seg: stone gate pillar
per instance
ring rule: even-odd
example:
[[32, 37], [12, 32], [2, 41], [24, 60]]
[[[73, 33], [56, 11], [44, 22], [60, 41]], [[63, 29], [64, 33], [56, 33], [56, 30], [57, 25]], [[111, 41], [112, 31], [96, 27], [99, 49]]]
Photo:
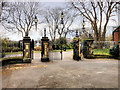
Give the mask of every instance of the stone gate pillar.
[[88, 52], [88, 45], [86, 40], [83, 41], [83, 46], [82, 51], [84, 59], [85, 58], [87, 58]]
[[49, 41], [48, 37], [42, 37], [41, 42], [42, 40], [42, 46], [41, 59], [42, 62], [45, 62], [49, 61], [49, 54], [48, 56], [49, 46], [48, 41]]
[[86, 39], [88, 40], [85, 40], [87, 44], [86, 43], [87, 47], [86, 45], [87, 49], [86, 53], [87, 51], [87, 58], [91, 57], [89, 58], [93, 57], [93, 47], [94, 49], [93, 41], [95, 40], [91, 39]]
[[120, 41], [118, 42], [119, 46], [119, 58], [120, 56]]
[[33, 56], [34, 52], [34, 40], [32, 38], [31, 45], [31, 56], [32, 60], [33, 58], [34, 54]]
[[73, 41], [74, 42], [73, 51], [73, 59], [75, 60], [79, 60], [77, 61], [81, 60], [80, 49], [80, 41], [79, 37], [75, 37]]
[[30, 37], [26, 36], [23, 38], [23, 62], [31, 62], [31, 41]]

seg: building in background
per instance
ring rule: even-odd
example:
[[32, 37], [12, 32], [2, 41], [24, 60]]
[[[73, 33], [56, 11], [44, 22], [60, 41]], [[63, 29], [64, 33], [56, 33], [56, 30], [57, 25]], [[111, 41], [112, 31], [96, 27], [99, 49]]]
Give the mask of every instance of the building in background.
[[120, 42], [120, 26], [118, 26], [113, 32], [113, 42], [114, 40], [117, 44], [119, 40]]
[[113, 42], [114, 40], [117, 44], [119, 40], [120, 42], [120, 4], [118, 4], [118, 27], [113, 27], [113, 30], [112, 34]]

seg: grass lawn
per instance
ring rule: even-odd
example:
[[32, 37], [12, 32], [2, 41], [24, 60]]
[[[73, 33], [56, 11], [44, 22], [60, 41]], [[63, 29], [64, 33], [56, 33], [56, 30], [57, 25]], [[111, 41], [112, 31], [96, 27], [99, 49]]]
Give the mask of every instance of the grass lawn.
[[41, 51], [34, 51], [34, 53], [41, 53]]
[[94, 49], [93, 52], [94, 55], [111, 55], [109, 53], [109, 49]]
[[74, 49], [68, 49], [65, 51], [72, 51]]

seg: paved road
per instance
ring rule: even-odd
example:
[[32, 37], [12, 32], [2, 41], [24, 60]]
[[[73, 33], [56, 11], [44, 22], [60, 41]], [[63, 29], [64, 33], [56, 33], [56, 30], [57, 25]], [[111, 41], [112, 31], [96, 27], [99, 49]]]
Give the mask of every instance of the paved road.
[[40, 58], [39, 53], [34, 54], [35, 58], [32, 62], [31, 64], [16, 64], [8, 66], [7, 67], [3, 69], [2, 74], [3, 75], [2, 80], [2, 87], [5, 88], [117, 88], [118, 86], [118, 61], [116, 60], [110, 59], [112, 60], [105, 60], [85, 59], [80, 61], [76, 61], [72, 60], [72, 52], [70, 51], [62, 53], [64, 54], [64, 59], [62, 60], [51, 60], [50, 62], [44, 63], [40, 62]]

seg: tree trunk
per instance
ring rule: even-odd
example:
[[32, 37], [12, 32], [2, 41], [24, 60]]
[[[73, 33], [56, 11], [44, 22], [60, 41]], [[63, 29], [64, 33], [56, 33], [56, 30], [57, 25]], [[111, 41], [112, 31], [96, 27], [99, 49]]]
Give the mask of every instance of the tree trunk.
[[102, 49], [102, 45], [100, 41], [101, 41], [101, 33], [96, 32], [98, 31], [96, 26], [95, 28], [94, 26], [94, 29], [95, 33], [94, 32], [95, 38], [94, 39], [96, 43], [97, 47], [97, 49]]
[[64, 38], [66, 38], [67, 34], [68, 33], [65, 33]]
[[102, 34], [102, 41], [106, 41], [105, 40], [106, 28], [104, 28], [104, 30]]
[[96, 27], [92, 27], [94, 28], [94, 32], [95, 38], [94, 37], [96, 43], [97, 40], [98, 42], [98, 37], [97, 28]]
[[59, 38], [61, 38], [62, 34], [58, 34], [60, 35]]
[[103, 34], [102, 37], [102, 41], [105, 41], [105, 34]]
[[54, 35], [53, 44], [55, 44], [55, 39], [56, 39]]

